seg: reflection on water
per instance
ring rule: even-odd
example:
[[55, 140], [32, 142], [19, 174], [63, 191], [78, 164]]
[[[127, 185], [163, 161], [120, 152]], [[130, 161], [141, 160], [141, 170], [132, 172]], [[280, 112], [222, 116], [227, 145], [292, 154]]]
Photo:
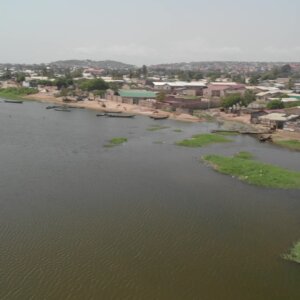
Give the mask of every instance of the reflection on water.
[[[175, 146], [173, 142], [201, 131], [206, 132], [217, 126], [213, 124], [194, 124], [180, 123], [170, 120], [160, 121], [167, 128], [154, 132], [146, 130], [156, 122], [142, 116], [131, 120], [96, 118], [95, 112], [79, 110], [67, 114], [45, 110], [45, 104], [29, 103], [16, 106], [0, 103], [0, 162], [1, 166], [0, 183], [1, 187], [0, 208], [0, 299], [239, 299], [300, 299], [300, 266], [281, 260], [280, 255], [296, 240], [300, 238], [300, 191], [282, 191], [253, 187], [217, 173], [200, 162], [200, 156], [207, 153], [232, 154], [239, 151], [250, 151], [261, 160], [300, 170], [299, 154], [269, 145], [263, 145], [248, 137], [235, 137], [234, 143], [210, 146], [202, 149], [187, 149]], [[110, 139], [117, 136], [128, 137], [128, 144], [109, 149], [102, 147]], [[183, 132], [173, 132], [179, 128]]]

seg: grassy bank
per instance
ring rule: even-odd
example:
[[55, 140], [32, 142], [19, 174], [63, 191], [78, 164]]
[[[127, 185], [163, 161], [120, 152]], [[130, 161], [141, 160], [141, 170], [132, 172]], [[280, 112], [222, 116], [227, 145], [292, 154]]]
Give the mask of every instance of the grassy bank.
[[295, 150], [300, 151], [300, 140], [274, 140], [274, 143], [280, 146], [288, 148], [292, 150]]
[[236, 136], [240, 134], [238, 132], [228, 131], [221, 131], [217, 133], [218, 135], [227, 136]]
[[127, 142], [127, 138], [121, 137], [114, 137], [116, 138], [111, 138], [113, 139], [109, 140], [109, 144], [104, 145], [104, 147], [112, 147], [123, 144], [123, 143]]
[[294, 245], [288, 254], [284, 254], [283, 257], [284, 259], [295, 262], [300, 263], [300, 241], [294, 244]]
[[217, 143], [224, 143], [231, 142], [231, 140], [224, 137], [220, 135], [216, 134], [200, 134], [198, 135], [194, 135], [192, 138], [183, 140], [176, 143], [176, 144], [180, 146], [191, 147], [201, 147], [212, 144]]
[[6, 98], [9, 99], [22, 99], [22, 97], [38, 93], [38, 89], [28, 88], [20, 87], [22, 88], [1, 88], [0, 91], [0, 97]]
[[256, 161], [252, 159], [252, 155], [246, 152], [242, 152], [232, 157], [228, 157], [217, 155], [207, 155], [203, 157], [203, 160], [209, 163], [213, 168], [221, 173], [233, 176], [243, 181], [254, 185], [272, 188], [276, 188], [287, 189], [291, 188], [300, 189], [300, 172], [291, 171], [280, 167], [267, 164]]

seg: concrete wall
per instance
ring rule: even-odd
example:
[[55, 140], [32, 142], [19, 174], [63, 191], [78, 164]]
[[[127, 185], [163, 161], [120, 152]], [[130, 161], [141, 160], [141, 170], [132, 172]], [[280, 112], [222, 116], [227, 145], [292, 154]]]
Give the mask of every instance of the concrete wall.
[[130, 104], [134, 104], [134, 99], [132, 98], [125, 98], [119, 97], [122, 98], [122, 103]]
[[155, 108], [156, 102], [157, 101], [142, 100], [140, 100], [139, 103], [140, 106], [151, 108]]
[[122, 97], [110, 94], [106, 94], [105, 99], [119, 103], [122, 103]]

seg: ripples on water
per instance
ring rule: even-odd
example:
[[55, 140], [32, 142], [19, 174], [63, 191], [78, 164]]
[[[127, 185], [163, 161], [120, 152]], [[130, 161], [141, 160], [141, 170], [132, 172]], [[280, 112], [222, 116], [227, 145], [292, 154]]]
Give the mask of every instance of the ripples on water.
[[[253, 187], [219, 174], [208, 168], [199, 161], [199, 157], [206, 153], [221, 153], [229, 155], [239, 151], [251, 151], [260, 160], [300, 170], [299, 154], [269, 145], [263, 145], [248, 137], [236, 137], [234, 144], [216, 145], [201, 149], [185, 149], [174, 145], [175, 141], [202, 131], [206, 132], [214, 128], [214, 124], [189, 124], [166, 120], [161, 122], [171, 128], [149, 133], [146, 128], [156, 123], [148, 118], [140, 117], [130, 120], [96, 118], [93, 111], [74, 111], [68, 114], [45, 110], [43, 104], [29, 103], [17, 106], [0, 103], [0, 162], [1, 166], [0, 189], [0, 299], [231, 299], [300, 299], [300, 270], [298, 266], [281, 260], [280, 256], [300, 235], [300, 191], [280, 191]], [[128, 143], [119, 147], [108, 149], [102, 147], [109, 139], [116, 136], [128, 137]], [[173, 128], [182, 129], [181, 133], [174, 132]]]

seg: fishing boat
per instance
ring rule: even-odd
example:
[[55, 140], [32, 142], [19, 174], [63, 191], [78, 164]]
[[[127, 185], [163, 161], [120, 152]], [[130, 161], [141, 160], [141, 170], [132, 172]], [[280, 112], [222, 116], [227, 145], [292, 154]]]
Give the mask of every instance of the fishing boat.
[[47, 106], [46, 109], [53, 109], [58, 108], [62, 108], [62, 106]]
[[158, 120], [167, 119], [170, 117], [167, 115], [152, 115], [149, 117], [155, 120]]
[[106, 116], [106, 113], [100, 113], [95, 116], [99, 117]]
[[17, 104], [21, 104], [24, 102], [21, 100], [4, 100], [5, 103], [12, 103]]
[[121, 110], [106, 110], [103, 112], [110, 114], [120, 114], [124, 112]]
[[77, 109], [85, 109], [85, 107], [79, 106], [68, 106], [68, 108]]
[[132, 118], [136, 116], [133, 114], [116, 113], [115, 113], [107, 113], [106, 115], [107, 117], [122, 118]]
[[67, 112], [71, 112], [71, 110], [67, 108], [63, 108], [61, 107], [59, 108], [54, 108], [55, 111], [62, 111]]

